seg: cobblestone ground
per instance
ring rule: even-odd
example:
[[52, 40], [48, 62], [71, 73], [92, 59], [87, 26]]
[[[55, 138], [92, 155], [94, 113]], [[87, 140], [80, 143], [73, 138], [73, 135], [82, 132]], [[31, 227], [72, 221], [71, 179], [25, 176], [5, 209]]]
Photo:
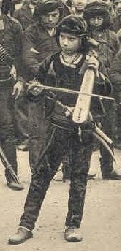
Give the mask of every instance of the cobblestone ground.
[[[64, 240], [63, 235], [64, 223], [67, 211], [68, 192], [69, 182], [63, 183], [61, 180], [62, 176], [61, 171], [58, 172], [55, 178], [52, 182], [43, 205], [42, 210], [36, 225], [34, 232], [34, 237], [23, 244], [16, 246], [9, 246], [7, 243], [9, 237], [14, 234], [17, 229], [20, 216], [23, 210], [24, 203], [30, 180], [30, 173], [28, 161], [28, 153], [19, 151], [18, 154], [19, 168], [20, 178], [25, 187], [24, 191], [15, 192], [7, 188], [4, 176], [4, 169], [1, 163], [0, 182], [0, 251], [51, 251], [49, 250], [58, 251], [95, 251], [121, 251], [121, 181], [102, 181], [99, 165], [99, 156], [98, 152], [95, 152], [92, 157], [90, 173], [96, 173], [96, 179], [88, 182], [83, 222], [80, 230], [82, 234], [83, 240], [81, 243], [68, 243]], [[115, 152], [117, 161], [116, 169], [121, 172], [121, 151], [116, 150]]]

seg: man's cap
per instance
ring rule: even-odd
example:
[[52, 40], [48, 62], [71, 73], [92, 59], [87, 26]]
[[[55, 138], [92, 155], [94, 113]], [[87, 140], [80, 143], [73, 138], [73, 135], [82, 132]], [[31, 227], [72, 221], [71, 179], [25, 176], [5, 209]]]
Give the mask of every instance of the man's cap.
[[63, 6], [61, 1], [57, 0], [47, 0], [45, 1], [38, 1], [37, 3], [36, 10], [39, 16], [42, 15], [46, 14], [55, 10], [56, 9], [60, 9], [61, 7], [61, 10]]

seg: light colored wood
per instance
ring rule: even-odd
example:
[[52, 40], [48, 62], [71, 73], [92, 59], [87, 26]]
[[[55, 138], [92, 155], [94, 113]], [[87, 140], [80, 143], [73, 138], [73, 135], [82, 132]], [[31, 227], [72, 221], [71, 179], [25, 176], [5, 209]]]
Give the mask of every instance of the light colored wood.
[[[94, 80], [95, 76], [94, 74], [94, 70], [90, 69], [87, 69], [84, 75], [83, 80], [83, 81], [80, 88], [80, 92], [78, 96], [77, 100], [73, 114], [72, 119], [75, 123], [81, 123], [79, 124], [86, 122], [88, 118], [89, 110], [90, 112], [91, 96], [93, 91], [94, 85]], [[83, 93], [84, 93], [88, 94], [84, 96]]]

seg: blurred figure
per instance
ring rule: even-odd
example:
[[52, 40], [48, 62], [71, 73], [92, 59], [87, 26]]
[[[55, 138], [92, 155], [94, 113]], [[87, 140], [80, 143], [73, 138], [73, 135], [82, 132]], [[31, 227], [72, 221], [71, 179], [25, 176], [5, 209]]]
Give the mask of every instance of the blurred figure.
[[60, 49], [59, 48], [56, 42], [56, 26], [59, 21], [63, 15], [63, 7], [60, 3], [59, 1], [51, 0], [53, 1], [50, 0], [43, 2], [38, 2], [37, 7], [34, 14], [36, 18], [36, 23], [30, 26], [26, 29], [24, 33], [23, 46], [23, 58], [24, 60], [25, 78], [27, 81], [31, 80], [35, 76], [41, 62], [48, 56], [49, 56]]
[[21, 8], [18, 9], [14, 11], [14, 15], [13, 15], [21, 24], [23, 28], [24, 31], [29, 25], [30, 25], [35, 23], [34, 16], [34, 11], [37, 1], [33, 0], [24, 0], [22, 5]]
[[114, 15], [113, 22], [113, 30], [116, 32], [118, 32], [119, 29], [121, 29], [121, 0], [115, 0], [114, 5], [115, 17]]
[[72, 14], [77, 15], [75, 16], [83, 17], [83, 11], [86, 6], [87, 2], [87, 0], [72, 0]]
[[[17, 97], [20, 93], [23, 87], [22, 78], [21, 79], [22, 65], [22, 28], [20, 24], [14, 19], [9, 15], [12, 9], [12, 0], [3, 0], [0, 4], [1, 4], [0, 11], [0, 140], [1, 146], [6, 156], [8, 161], [12, 167], [14, 172], [18, 177], [18, 166], [16, 153], [15, 142], [14, 128], [13, 117], [13, 104], [14, 100], [13, 99], [12, 94]], [[23, 186], [19, 183], [15, 182], [10, 174], [9, 169], [5, 169], [5, 174], [7, 182], [8, 187], [14, 190], [22, 190]], [[16, 72], [16, 80], [14, 73], [13, 68]]]
[[121, 149], [121, 30], [119, 30], [118, 33], [117, 33], [120, 44], [119, 50], [117, 54], [115, 55], [112, 66], [110, 70], [110, 78], [112, 82], [114, 91], [113, 94], [114, 97], [116, 102], [116, 130], [115, 143], [115, 147], [119, 149]]
[[[23, 95], [17, 99], [15, 103], [15, 107], [16, 123], [16, 129], [18, 149], [20, 150], [27, 151], [29, 147], [29, 143], [28, 128], [28, 102], [25, 96]], [[35, 0], [24, 0], [20, 8], [16, 10], [15, 11], [13, 15], [21, 24], [24, 31], [29, 25], [36, 23], [35, 22], [34, 15], [34, 11], [37, 1]]]
[[[97, 51], [99, 56], [99, 60], [100, 60], [105, 70], [106, 75], [108, 76], [109, 75], [109, 71], [115, 55], [118, 50], [118, 40], [117, 36], [114, 32], [110, 30], [110, 12], [107, 5], [108, 4], [103, 1], [96, 1], [94, 2], [88, 3], [84, 11], [84, 18], [86, 19], [88, 27], [88, 34], [91, 38], [96, 40], [99, 44]], [[108, 136], [112, 138], [114, 137], [115, 127], [115, 105], [113, 101], [101, 100], [103, 101], [100, 101], [105, 112], [105, 116], [100, 121], [100, 117], [99, 119], [105, 132]], [[103, 146], [101, 146], [100, 149], [101, 158], [100, 159], [100, 163], [102, 174], [102, 178], [105, 179], [109, 179], [116, 180], [121, 179], [121, 175], [118, 174], [113, 168], [113, 159]]]

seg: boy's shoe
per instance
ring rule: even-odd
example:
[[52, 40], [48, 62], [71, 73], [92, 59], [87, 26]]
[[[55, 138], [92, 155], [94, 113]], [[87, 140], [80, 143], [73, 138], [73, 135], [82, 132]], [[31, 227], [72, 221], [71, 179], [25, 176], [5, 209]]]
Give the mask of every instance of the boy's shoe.
[[17, 233], [12, 237], [8, 239], [10, 240], [7, 242], [11, 245], [16, 245], [20, 244], [24, 242], [28, 239], [33, 237], [33, 236], [32, 232], [28, 229], [22, 226], [21, 225], [18, 229]]
[[21, 183], [17, 183], [13, 181], [9, 182], [7, 182], [7, 186], [13, 190], [18, 191], [25, 189], [24, 188], [22, 184]]
[[112, 172], [106, 175], [103, 175], [102, 178], [106, 180], [121, 180], [121, 174], [120, 174], [114, 170]]
[[64, 236], [67, 241], [70, 242], [78, 242], [82, 241], [82, 238], [80, 234], [80, 228], [72, 227], [67, 227], [65, 230]]

